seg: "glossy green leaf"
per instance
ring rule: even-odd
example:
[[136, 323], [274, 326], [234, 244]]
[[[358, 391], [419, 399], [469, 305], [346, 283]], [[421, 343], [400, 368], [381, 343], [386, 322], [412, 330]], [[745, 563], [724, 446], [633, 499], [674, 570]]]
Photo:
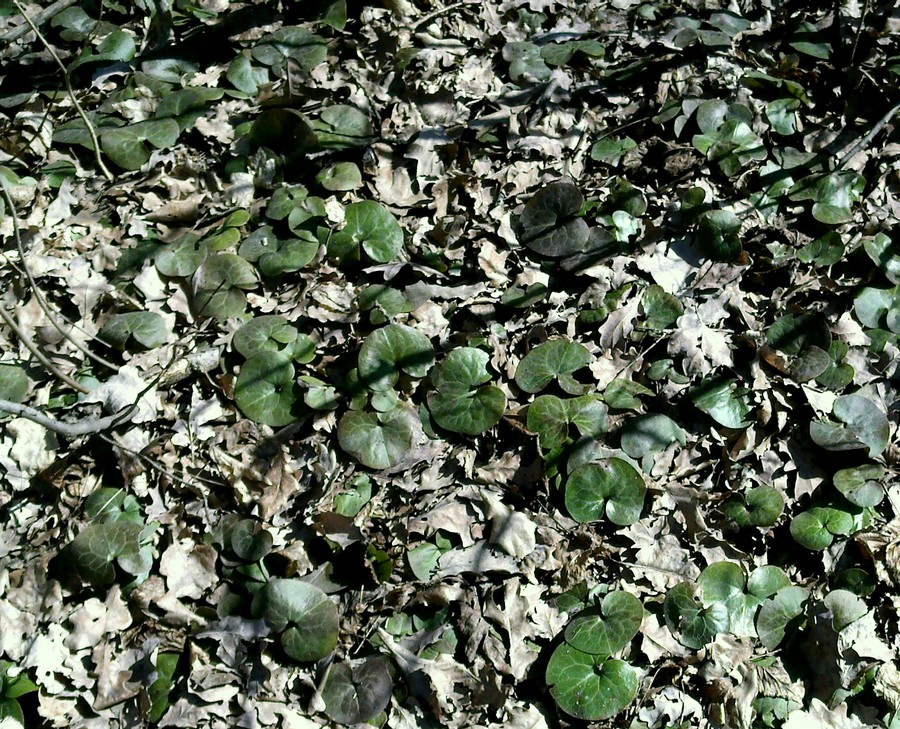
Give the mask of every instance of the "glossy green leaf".
[[273, 537], [269, 531], [261, 527], [259, 523], [252, 519], [240, 519], [234, 525], [228, 535], [228, 543], [235, 555], [246, 562], [257, 562], [262, 559], [270, 552], [273, 545]]
[[164, 319], [156, 312], [139, 311], [113, 315], [104, 325], [99, 332], [100, 338], [105, 342], [113, 345], [121, 349], [129, 349], [139, 344], [138, 348], [150, 349], [161, 346], [168, 340]]
[[889, 312], [896, 310], [900, 301], [900, 285], [889, 289], [885, 289], [870, 287], [864, 287], [856, 297], [854, 301], [854, 310], [860, 322], [865, 326], [871, 329], [881, 328], [886, 326], [896, 333], [900, 333], [900, 325], [894, 323], [894, 327], [887, 321]]
[[590, 155], [592, 159], [614, 166], [618, 164], [624, 154], [637, 146], [636, 141], [629, 137], [618, 139], [608, 137], [595, 142], [591, 148]]
[[528, 393], [536, 393], [543, 389], [554, 380], [558, 381], [563, 390], [572, 395], [581, 395], [585, 390], [584, 386], [577, 382], [572, 375], [590, 363], [592, 358], [588, 350], [580, 343], [562, 339], [555, 339], [543, 343], [534, 348], [519, 362], [514, 379], [521, 390]]
[[685, 582], [673, 587], [667, 592], [663, 607], [665, 622], [681, 643], [690, 648], [699, 649], [711, 642], [717, 634], [727, 632], [730, 620], [728, 610], [724, 604], [716, 602], [705, 604], [701, 601], [699, 593], [700, 588], [693, 584]]
[[469, 435], [476, 435], [484, 432], [498, 423], [506, 409], [506, 397], [501, 388], [488, 384], [493, 378], [487, 369], [489, 355], [484, 350], [468, 347], [453, 349], [436, 369], [431, 379], [437, 391], [429, 393], [427, 401], [432, 417], [439, 426], [449, 431]]
[[401, 405], [387, 412], [371, 413], [353, 410], [346, 412], [339, 421], [337, 434], [339, 443], [342, 449], [368, 468], [381, 470], [393, 467], [400, 463], [416, 443], [421, 429], [421, 425], [414, 410], [407, 405]]
[[394, 216], [382, 205], [374, 201], [364, 201], [348, 205], [345, 212], [345, 226], [332, 236], [328, 244], [328, 254], [342, 262], [354, 262], [360, 260], [360, 249], [371, 260], [378, 263], [386, 263], [395, 259], [403, 249], [404, 238], [402, 229]]
[[779, 645], [786, 635], [789, 625], [804, 614], [804, 606], [809, 594], [806, 588], [792, 586], [783, 588], [763, 602], [758, 615], [756, 626], [760, 641], [767, 650], [773, 650]]
[[246, 305], [246, 298], [241, 290], [253, 288], [258, 284], [258, 277], [253, 267], [243, 258], [234, 254], [219, 253], [205, 258], [193, 275], [192, 282], [194, 291], [193, 304], [197, 315], [222, 319], [242, 315]]
[[151, 723], [158, 722], [169, 707], [170, 703], [169, 698], [175, 684], [175, 677], [181, 653], [161, 652], [157, 656], [156, 665], [157, 677], [148, 689], [148, 695], [151, 703], [148, 718]]
[[538, 434], [541, 447], [545, 450], [552, 450], [563, 445], [568, 438], [570, 425], [575, 425], [582, 436], [589, 437], [597, 437], [608, 429], [608, 410], [605, 404], [594, 395], [589, 395], [568, 399], [562, 399], [552, 395], [540, 395], [530, 405], [527, 412], [527, 426], [529, 430]]
[[374, 391], [382, 391], [390, 389], [396, 384], [401, 371], [413, 377], [425, 377], [434, 362], [434, 350], [428, 338], [418, 330], [402, 324], [389, 324], [372, 333], [365, 339], [359, 353], [358, 361], [359, 379], [365, 386]]
[[703, 604], [709, 606], [720, 604], [725, 607], [728, 617], [728, 632], [740, 636], [755, 636], [754, 619], [760, 601], [756, 596], [745, 593], [746, 581], [742, 567], [734, 562], [723, 561], [710, 564], [703, 570], [697, 580], [697, 584], [701, 591]]
[[900, 245], [896, 244], [886, 233], [879, 233], [874, 236], [865, 238], [863, 242], [865, 250], [872, 260], [893, 284], [900, 284]]
[[585, 653], [563, 643], [554, 652], [547, 666], [545, 680], [560, 709], [574, 717], [590, 721], [601, 721], [616, 715], [628, 706], [637, 695], [638, 677], [635, 669], [623, 661]]
[[91, 524], [86, 527], [77, 535], [68, 548], [78, 573], [90, 584], [101, 585], [112, 583], [115, 579], [115, 562], [126, 572], [136, 575], [148, 570], [152, 563], [152, 554], [146, 544], [147, 527], [132, 522], [114, 521], [114, 522]]
[[732, 210], [723, 209], [709, 211], [700, 218], [697, 234], [697, 241], [700, 247], [709, 258], [716, 261], [733, 261], [741, 251], [741, 245], [738, 235], [740, 228], [740, 221]]
[[152, 119], [120, 127], [107, 128], [101, 132], [100, 139], [102, 150], [115, 164], [126, 170], [139, 170], [150, 158], [151, 151], [147, 144], [160, 150], [175, 145], [181, 130], [173, 119]]
[[671, 418], [662, 414], [647, 414], [634, 417], [627, 421], [621, 432], [621, 446], [623, 451], [632, 458], [639, 459], [649, 453], [654, 453], [664, 450], [673, 443], [677, 442], [684, 446], [686, 442], [686, 434]]
[[325, 702], [325, 712], [332, 721], [345, 725], [356, 724], [369, 721], [385, 709], [391, 698], [393, 685], [386, 659], [381, 656], [372, 656], [353, 666], [345, 662], [333, 664], [330, 669], [322, 691], [322, 698]]
[[738, 527], [754, 526], [767, 528], [773, 526], [781, 515], [784, 509], [784, 499], [780, 492], [773, 487], [766, 485], [762, 485], [751, 488], [743, 497], [733, 496], [722, 508], [724, 514], [734, 521]]
[[282, 66], [288, 57], [303, 71], [309, 71], [324, 61], [327, 55], [327, 45], [325, 39], [300, 26], [286, 26], [262, 37], [252, 49], [251, 53], [254, 59], [260, 63], [277, 68]]
[[297, 419], [295, 410], [298, 399], [298, 391], [294, 381], [294, 368], [290, 360], [285, 355], [265, 350], [249, 358], [242, 366], [235, 385], [234, 394], [235, 401], [243, 413], [253, 421], [276, 427], [283, 426]]
[[802, 247], [797, 254], [798, 260], [823, 266], [831, 266], [844, 258], [845, 248], [840, 235], [834, 231], [828, 231], [825, 235]]
[[870, 457], [876, 457], [884, 451], [888, 444], [890, 433], [889, 421], [883, 411], [870, 400], [859, 394], [851, 394], [837, 398], [833, 407], [833, 413], [841, 423], [835, 423], [831, 421], [813, 421], [810, 425], [810, 435], [814, 442], [826, 449], [840, 451], [867, 447]]
[[823, 600], [824, 604], [832, 612], [832, 624], [835, 631], [839, 632], [868, 613], [868, 608], [864, 600], [850, 591], [838, 589], [830, 592]]
[[316, 175], [316, 181], [328, 191], [346, 191], [358, 189], [362, 184], [362, 177], [359, 169], [356, 164], [349, 162], [339, 162], [325, 168]]
[[253, 613], [267, 620], [281, 636], [281, 643], [286, 653], [297, 661], [304, 662], [316, 661], [330, 654], [337, 645], [339, 620], [336, 606], [323, 591], [310, 583], [295, 579], [273, 579], [266, 583], [257, 593], [253, 601]]
[[279, 238], [272, 227], [267, 225], [256, 230], [245, 239], [239, 249], [239, 255], [249, 261], [256, 262], [263, 274], [270, 277], [300, 270], [313, 260], [319, 248], [319, 243], [313, 234], [307, 233], [303, 238]]
[[747, 582], [747, 592], [762, 600], [773, 595], [783, 588], [791, 585], [790, 577], [779, 567], [772, 565], [764, 565], [755, 569], [750, 575]]
[[570, 182], [556, 182], [540, 190], [528, 200], [516, 224], [516, 231], [520, 241], [527, 247], [541, 255], [553, 258], [573, 255], [583, 250], [588, 242], [590, 234], [587, 223], [581, 218], [576, 216], [584, 203], [584, 198], [576, 186]]
[[693, 403], [701, 410], [709, 415], [718, 423], [726, 427], [735, 429], [747, 427], [750, 421], [746, 418], [751, 409], [746, 401], [746, 394], [737, 388], [734, 380], [719, 376], [707, 379], [690, 391], [690, 397]]
[[880, 482], [885, 474], [884, 468], [875, 464], [865, 464], [865, 465], [843, 469], [835, 473], [833, 480], [835, 487], [854, 505], [865, 508], [877, 506], [884, 499], [884, 489]]
[[503, 59], [510, 63], [510, 77], [515, 83], [523, 82], [530, 83], [547, 81], [551, 75], [551, 69], [546, 64], [538, 46], [529, 42], [517, 42], [506, 43], [502, 51]]
[[634, 523], [640, 516], [643, 505], [646, 488], [640, 473], [626, 461], [618, 458], [608, 458], [598, 462], [588, 463], [575, 468], [570, 475], [565, 485], [565, 501], [567, 509], [574, 519], [580, 522], [598, 521], [605, 516], [618, 525], [628, 525]]
[[154, 264], [161, 275], [175, 278], [186, 277], [194, 273], [208, 254], [206, 247], [201, 243], [199, 237], [193, 234], [186, 234], [166, 246], [156, 254]]
[[821, 551], [830, 546], [835, 535], [848, 535], [853, 526], [853, 517], [848, 513], [832, 507], [814, 507], [796, 515], [791, 522], [790, 529], [793, 538], [802, 546], [815, 551]]
[[625, 647], [637, 633], [643, 620], [643, 607], [638, 599], [624, 590], [607, 594], [599, 607], [582, 611], [571, 620], [565, 631], [565, 642], [580, 651], [594, 655], [610, 656]]
[[227, 78], [236, 89], [248, 94], [257, 95], [260, 85], [265, 83], [268, 78], [268, 74], [265, 69], [254, 66], [250, 57], [246, 51], [236, 57], [230, 64], [226, 73]]
[[203, 87], [190, 87], [173, 92], [165, 96], [158, 105], [154, 116], [158, 119], [174, 119], [182, 131], [191, 127], [198, 118], [204, 115], [210, 102], [221, 99], [224, 94], [223, 89]]
[[786, 136], [795, 133], [797, 129], [797, 111], [800, 107], [800, 100], [789, 97], [773, 100], [766, 105], [765, 112], [766, 117], [775, 132]]
[[315, 346], [308, 336], [302, 334], [289, 322], [284, 317], [276, 315], [265, 315], [256, 317], [243, 325], [235, 334], [232, 340], [232, 345], [237, 352], [248, 359], [258, 354], [269, 352], [279, 353], [300, 362], [309, 362], [314, 355]]
[[654, 284], [650, 286], [644, 291], [641, 304], [646, 317], [646, 326], [652, 329], [665, 329], [671, 326], [684, 313], [684, 308], [680, 301], [674, 296], [665, 291], [662, 287]]

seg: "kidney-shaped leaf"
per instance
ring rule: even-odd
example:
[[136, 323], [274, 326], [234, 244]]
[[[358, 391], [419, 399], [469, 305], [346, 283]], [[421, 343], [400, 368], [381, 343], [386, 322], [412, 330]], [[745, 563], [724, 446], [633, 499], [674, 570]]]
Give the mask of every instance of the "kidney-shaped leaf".
[[663, 607], [664, 617], [669, 628], [678, 638], [681, 643], [690, 648], [698, 649], [708, 644], [717, 634], [728, 631], [729, 619], [727, 606], [719, 602], [705, 603], [699, 599], [699, 588], [693, 584], [685, 582], [673, 587], [667, 592]]
[[232, 344], [235, 350], [248, 359], [264, 352], [275, 352], [291, 356], [293, 349], [293, 345], [297, 340], [299, 333], [297, 329], [283, 317], [276, 315], [266, 315], [257, 317], [243, 325], [235, 334], [232, 340]]
[[516, 383], [526, 393], [536, 393], [545, 388], [554, 379], [558, 380], [563, 390], [572, 395], [582, 395], [585, 388], [573, 378], [572, 374], [591, 363], [592, 358], [587, 348], [577, 342], [563, 339], [555, 339], [540, 344], [529, 352], [518, 365], [515, 376]]
[[120, 127], [108, 128], [102, 131], [100, 137], [101, 146], [105, 154], [117, 165], [127, 170], [137, 170], [149, 160], [151, 153], [145, 142], [158, 149], [174, 146], [181, 131], [176, 121], [172, 119], [152, 119]]
[[105, 342], [122, 349], [126, 349], [133, 341], [144, 348], [149, 349], [163, 345], [166, 341], [166, 329], [164, 321], [160, 315], [154, 312], [140, 311], [114, 315], [104, 324], [99, 333], [101, 339]]
[[331, 668], [322, 691], [322, 697], [326, 705], [325, 712], [332, 721], [342, 724], [356, 724], [366, 722], [378, 715], [387, 705], [392, 695], [392, 681], [385, 659], [381, 656], [373, 656], [364, 660], [361, 664], [353, 666], [345, 662], [333, 664]]
[[345, 413], [338, 424], [338, 440], [341, 448], [367, 467], [380, 470], [390, 468], [398, 464], [411, 449], [418, 439], [421, 425], [415, 412], [409, 407], [402, 404], [386, 412], [375, 414], [352, 410]]
[[641, 458], [646, 454], [662, 451], [675, 441], [682, 445], [686, 444], [686, 436], [683, 430], [668, 416], [661, 414], [647, 414], [637, 416], [631, 419], [626, 423], [621, 432], [621, 446], [623, 451], [633, 458]]
[[570, 182], [558, 182], [547, 186], [536, 193], [526, 204], [517, 222], [517, 233], [524, 245], [543, 256], [555, 258], [576, 254], [583, 250], [589, 239], [590, 231], [586, 222], [581, 217], [574, 217], [584, 203], [584, 198], [576, 186]]
[[428, 406], [436, 423], [447, 430], [468, 435], [477, 435], [494, 426], [501, 419], [506, 407], [506, 396], [499, 387], [485, 384], [492, 379], [487, 367], [489, 356], [484, 350], [463, 346], [452, 351], [437, 369], [433, 382], [438, 391], [428, 394]]
[[281, 642], [287, 654], [296, 660], [303, 662], [319, 660], [330, 654], [337, 644], [339, 619], [335, 605], [321, 589], [307, 582], [296, 579], [273, 579], [266, 583], [257, 593], [253, 601], [253, 613], [267, 620], [278, 632], [282, 631]]
[[890, 431], [889, 422], [885, 414], [870, 400], [859, 394], [852, 394], [839, 397], [834, 402], [833, 413], [844, 425], [828, 421], [813, 421], [810, 425], [810, 436], [818, 445], [829, 450], [850, 450], [867, 447], [870, 457], [876, 457], [884, 451], [888, 443]]
[[545, 450], [551, 450], [562, 446], [569, 436], [569, 426], [574, 423], [582, 436], [596, 437], [605, 432], [608, 426], [608, 410], [606, 404], [593, 394], [569, 399], [562, 399], [552, 395], [539, 395], [527, 410], [527, 426], [529, 430], [538, 434], [541, 447]]
[[296, 419], [294, 411], [299, 396], [294, 380], [294, 368], [290, 360], [283, 354], [265, 351], [252, 356], [242, 366], [234, 388], [234, 397], [238, 406], [245, 415], [254, 421], [275, 427], [286, 425]]
[[584, 464], [573, 470], [565, 485], [565, 503], [570, 514], [579, 522], [587, 522], [601, 520], [605, 514], [613, 523], [620, 525], [630, 525], [639, 519], [643, 504], [646, 487], [640, 473], [626, 461], [618, 458], [608, 458], [600, 461]]
[[383, 391], [391, 389], [397, 381], [401, 370], [414, 377], [424, 377], [434, 362], [434, 350], [428, 338], [421, 332], [408, 326], [394, 323], [372, 332], [363, 343], [358, 356], [358, 367], [360, 382], [373, 391]]
[[88, 582], [95, 585], [109, 584], [115, 580], [114, 562], [118, 561], [120, 567], [131, 574], [138, 574], [147, 570], [152, 563], [152, 554], [148, 547], [144, 545], [148, 527], [132, 522], [117, 521], [89, 525], [78, 534], [69, 547], [77, 572]]
[[750, 424], [747, 418], [750, 409], [745, 400], [745, 394], [737, 389], [733, 380], [723, 377], [712, 377], [690, 391], [690, 398], [699, 409], [706, 413], [722, 426], [735, 429], [743, 428]]
[[328, 246], [328, 253], [340, 261], [354, 262], [360, 260], [360, 247], [373, 262], [386, 263], [396, 258], [403, 249], [403, 231], [396, 219], [383, 205], [374, 201], [361, 201], [348, 206], [345, 211], [345, 226], [331, 237]]
[[547, 666], [545, 679], [556, 702], [562, 710], [574, 717], [590, 721], [600, 721], [616, 715], [633, 701], [637, 693], [638, 679], [636, 670], [624, 661], [586, 653], [564, 643], [555, 650]]
[[796, 515], [791, 522], [790, 529], [792, 535], [797, 542], [810, 550], [821, 551], [830, 546], [835, 535], [847, 535], [853, 527], [853, 519], [852, 515], [842, 510], [831, 507], [814, 507]]
[[317, 137], [319, 146], [325, 149], [344, 149], [366, 145], [371, 141], [373, 133], [372, 125], [367, 115], [358, 109], [348, 105], [340, 104], [324, 109], [318, 119], [312, 122], [312, 127]]
[[762, 645], [768, 650], [774, 650], [785, 636], [789, 624], [803, 614], [804, 606], [809, 594], [805, 588], [794, 586], [790, 586], [782, 589], [763, 602], [756, 622], [757, 632]]
[[833, 480], [835, 487], [853, 504], [860, 507], [873, 507], [878, 505], [884, 497], [884, 490], [880, 482], [886, 473], [881, 466], [874, 464], [866, 464], [861, 466], [843, 469], [835, 473]]
[[624, 648], [639, 631], [643, 618], [643, 608], [639, 600], [628, 592], [618, 591], [606, 595], [600, 607], [582, 611], [567, 625], [565, 632], [565, 641], [573, 647], [588, 654], [609, 656]]

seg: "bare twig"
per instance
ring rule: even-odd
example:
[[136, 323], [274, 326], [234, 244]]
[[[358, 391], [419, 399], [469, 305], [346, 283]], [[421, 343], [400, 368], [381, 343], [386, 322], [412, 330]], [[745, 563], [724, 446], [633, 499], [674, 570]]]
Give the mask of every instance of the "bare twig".
[[890, 121], [897, 112], [900, 111], [900, 103], [897, 103], [877, 122], [869, 132], [857, 141], [841, 158], [837, 164], [836, 170], [842, 169], [851, 158], [858, 152], [868, 145], [871, 141]]
[[30, 17], [26, 13], [19, 0], [11, 0], [62, 71], [64, 82], [69, 96], [86, 127], [90, 137], [94, 150], [97, 164], [106, 179], [111, 182], [114, 178], [102, 160], [101, 150], [99, 140], [94, 126], [81, 106], [75, 94], [68, 71], [56, 52], [43, 35]]
[[38, 361], [49, 371], [60, 380], [79, 392], [87, 393], [91, 390], [69, 376], [59, 370], [33, 342], [29, 337], [24, 334], [10, 314], [0, 304], [0, 318], [6, 323], [21, 342]]
[[[67, 8], [75, 4], [79, 0], [58, 0], [34, 15], [32, 22], [37, 27]], [[26, 25], [21, 25], [6, 32], [0, 38], [0, 44], [11, 44], [27, 33], [31, 29], [30, 24]]]
[[862, 34], [869, 8], [870, 0], [864, 0], [864, 4], [861, 12], [859, 25], [855, 34], [853, 46], [850, 58], [848, 64], [848, 66], [852, 67], [854, 63], [860, 38]]
[[439, 16], [453, 11], [460, 8], [470, 6], [475, 6], [478, 2], [464, 2], [456, 2], [431, 12], [414, 21], [414, 29], [417, 29], [427, 24]]
[[123, 422], [134, 408], [130, 407], [113, 415], [95, 419], [87, 419], [72, 423], [63, 422], [50, 417], [32, 407], [0, 399], [0, 411], [30, 420], [57, 434], [70, 438], [99, 433]]
[[25, 259], [25, 253], [17, 218], [14, 203], [4, 180], [0, 179], [0, 185], [4, 199], [9, 206], [13, 225], [14, 236], [20, 259], [21, 269], [24, 273], [40, 307], [52, 325], [63, 337], [84, 354], [95, 361], [113, 371], [117, 372], [119, 368], [102, 357], [93, 353], [86, 347], [75, 339], [57, 320], [46, 301], [40, 288], [31, 273]]

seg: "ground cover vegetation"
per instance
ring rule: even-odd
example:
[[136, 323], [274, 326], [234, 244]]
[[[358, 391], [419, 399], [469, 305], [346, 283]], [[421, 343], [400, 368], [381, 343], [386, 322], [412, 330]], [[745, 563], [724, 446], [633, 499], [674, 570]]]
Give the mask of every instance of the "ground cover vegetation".
[[226, 0], [0, 0], [0, 233], [3, 239], [0, 312], [0, 727], [459, 727], [900, 727], [900, 490], [896, 481], [900, 299], [898, 95], [900, 14], [891, 2], [499, 0], [484, 2]]

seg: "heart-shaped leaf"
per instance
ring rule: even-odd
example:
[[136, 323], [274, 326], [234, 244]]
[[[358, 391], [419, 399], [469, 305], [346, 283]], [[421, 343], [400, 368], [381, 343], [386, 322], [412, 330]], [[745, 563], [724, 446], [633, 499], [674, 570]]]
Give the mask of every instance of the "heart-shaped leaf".
[[584, 198], [576, 186], [570, 182], [556, 182], [538, 191], [526, 204], [517, 222], [517, 235], [525, 246], [541, 255], [553, 258], [573, 255], [583, 250], [588, 242], [591, 233], [587, 224], [581, 217], [575, 217], [584, 203]]
[[757, 526], [767, 528], [773, 526], [781, 515], [784, 508], [784, 498], [778, 490], [768, 485], [760, 485], [750, 489], [743, 498], [735, 496], [723, 505], [723, 512], [739, 527]]
[[754, 617], [760, 602], [758, 597], [745, 593], [746, 579], [740, 566], [732, 562], [723, 561], [710, 564], [701, 573], [696, 582], [701, 591], [703, 604], [709, 606], [718, 603], [725, 607], [728, 617], [728, 632], [740, 636], [755, 636]]
[[194, 293], [192, 304], [198, 316], [205, 316], [221, 319], [239, 316], [244, 313], [246, 298], [242, 290], [255, 287], [258, 283], [258, 277], [252, 266], [243, 258], [234, 254], [219, 253], [205, 258], [193, 275], [192, 281]]
[[359, 379], [365, 386], [374, 391], [382, 391], [391, 389], [397, 381], [401, 370], [414, 377], [424, 377], [434, 362], [434, 350], [428, 338], [419, 331], [408, 326], [399, 324], [389, 324], [371, 333], [364, 341], [359, 353], [358, 360]]
[[888, 418], [876, 404], [858, 393], [838, 397], [833, 404], [833, 413], [844, 425], [828, 421], [815, 421], [810, 424], [810, 435], [814, 442], [826, 449], [840, 451], [868, 447], [869, 457], [876, 457], [882, 453], [888, 445], [890, 434], [890, 428]]
[[254, 615], [266, 619], [281, 635], [281, 643], [287, 654], [296, 660], [302, 662], [316, 661], [330, 654], [337, 645], [339, 620], [336, 606], [321, 589], [307, 582], [296, 579], [273, 579], [266, 583], [255, 595], [252, 606]]
[[396, 219], [385, 207], [374, 201], [363, 201], [347, 206], [345, 213], [345, 226], [331, 237], [328, 246], [328, 254], [342, 262], [355, 262], [360, 260], [360, 248], [375, 263], [387, 263], [396, 258], [403, 249], [403, 231]]
[[832, 626], [836, 632], [840, 632], [845, 628], [868, 613], [868, 608], [864, 600], [847, 590], [837, 589], [826, 595], [823, 601], [825, 605], [832, 613]]
[[548, 80], [551, 75], [551, 70], [546, 64], [541, 54], [541, 49], [533, 43], [527, 42], [510, 42], [505, 45], [502, 52], [503, 59], [510, 63], [510, 78], [516, 82], [542, 82]]
[[105, 154], [117, 165], [126, 170], [138, 170], [149, 160], [151, 152], [146, 143], [158, 149], [167, 148], [175, 144], [181, 131], [177, 123], [171, 119], [152, 119], [120, 127], [107, 128], [100, 133], [101, 146]]
[[484, 350], [468, 347], [452, 350], [433, 375], [433, 383], [437, 391], [428, 394], [428, 406], [435, 421], [439, 426], [449, 431], [469, 435], [479, 435], [498, 423], [506, 409], [506, 396], [499, 387], [486, 384], [492, 379], [487, 367], [489, 356]]
[[598, 521], [605, 515], [614, 523], [620, 525], [630, 525], [639, 519], [643, 504], [646, 487], [640, 473], [626, 461], [618, 458], [608, 458], [600, 461], [584, 464], [573, 470], [565, 484], [565, 501], [567, 509], [574, 519], [580, 522]]
[[239, 249], [239, 255], [249, 261], [257, 263], [262, 273], [267, 276], [277, 276], [284, 273], [298, 271], [313, 260], [319, 248], [319, 242], [314, 234], [301, 230], [302, 237], [282, 239], [277, 236], [271, 226], [263, 226], [246, 238]]
[[227, 70], [226, 76], [233, 86], [244, 93], [254, 95], [258, 93], [260, 85], [266, 83], [268, 76], [267, 69], [254, 66], [248, 52], [244, 51], [233, 60]]
[[301, 333], [283, 317], [276, 315], [258, 316], [243, 325], [235, 334], [232, 340], [232, 344], [235, 350], [248, 359], [264, 352], [272, 352], [281, 354], [289, 358], [302, 363], [310, 362], [315, 356], [315, 343], [306, 335]]
[[325, 39], [300, 26], [285, 26], [260, 38], [251, 51], [253, 58], [262, 64], [280, 69], [284, 65], [287, 58], [291, 59], [301, 71], [308, 72], [324, 61], [327, 55], [327, 43]]
[[346, 412], [339, 421], [337, 435], [341, 448], [369, 468], [381, 470], [395, 466], [407, 455], [417, 441], [421, 430], [421, 424], [414, 410], [408, 406], [402, 404], [387, 412], [369, 413], [353, 410]]
[[104, 324], [99, 333], [101, 339], [105, 342], [121, 349], [126, 349], [135, 343], [142, 348], [150, 349], [161, 346], [166, 343], [167, 335], [164, 319], [156, 312], [139, 311], [114, 315]]
[[631, 594], [623, 591], [608, 593], [600, 606], [580, 612], [567, 626], [565, 632], [566, 643], [580, 651], [591, 654], [609, 656], [624, 648], [637, 633], [643, 620], [643, 607], [638, 599]]
[[789, 586], [780, 590], [762, 603], [757, 619], [756, 627], [760, 642], [768, 650], [774, 650], [785, 637], [788, 627], [792, 622], [804, 614], [804, 605], [809, 595], [808, 591], [804, 588], [796, 586]]
[[563, 711], [577, 718], [590, 721], [600, 721], [616, 715], [630, 704], [637, 694], [638, 678], [636, 670], [624, 661], [580, 651], [564, 643], [555, 650], [547, 666], [545, 679], [556, 702]]
[[582, 436], [595, 438], [606, 431], [608, 426], [608, 408], [597, 396], [587, 395], [570, 399], [562, 399], [552, 395], [539, 395], [529, 407], [527, 414], [527, 426], [529, 430], [538, 433], [541, 448], [548, 451], [562, 446], [569, 437], [569, 427], [574, 424]]
[[734, 380], [721, 376], [708, 379], [690, 391], [690, 398], [699, 409], [706, 413], [722, 426], [736, 429], [747, 427], [750, 422], [745, 418], [751, 410], [746, 401], [746, 393], [738, 389]]
[[324, 149], [345, 149], [362, 146], [372, 141], [373, 129], [368, 116], [355, 107], [341, 104], [329, 107], [322, 111], [318, 119], [313, 121], [311, 125], [317, 137], [319, 146]]
[[717, 634], [727, 632], [729, 623], [728, 611], [725, 605], [719, 602], [705, 604], [699, 597], [700, 588], [693, 584], [685, 582], [673, 587], [667, 592], [663, 608], [665, 619], [669, 628], [678, 638], [681, 643], [690, 648], [699, 649], [711, 642]]
[[859, 198], [864, 182], [860, 176], [853, 172], [835, 172], [822, 178], [816, 185], [816, 201], [812, 209], [812, 215], [816, 220], [829, 225], [836, 225], [852, 221], [852, 206]]
[[198, 118], [206, 113], [207, 105], [211, 102], [220, 99], [224, 94], [223, 89], [204, 87], [189, 87], [166, 95], [158, 105], [154, 116], [158, 119], [174, 119], [182, 130], [192, 127]]
[[625, 453], [633, 458], [640, 459], [646, 454], [658, 452], [666, 449], [670, 444], [677, 442], [684, 446], [686, 442], [686, 436], [684, 431], [668, 416], [660, 414], [637, 415], [626, 423], [621, 432], [621, 447]]
[[862, 466], [843, 469], [835, 473], [833, 480], [835, 487], [854, 505], [865, 508], [877, 506], [882, 500], [884, 496], [884, 490], [880, 482], [885, 474], [884, 468], [875, 464], [867, 464]]
[[190, 233], [182, 236], [158, 252], [155, 257], [154, 264], [161, 275], [171, 277], [187, 277], [194, 273], [208, 254], [206, 247], [200, 241], [199, 236]]
[[654, 284], [645, 290], [641, 302], [646, 318], [646, 326], [652, 329], [664, 329], [671, 326], [684, 312], [684, 307], [676, 297], [666, 291], [660, 286]]
[[347, 191], [359, 188], [362, 184], [362, 179], [360, 171], [356, 164], [352, 162], [338, 162], [322, 170], [316, 177], [316, 181], [324, 188], [329, 191]]
[[353, 666], [345, 662], [332, 664], [322, 691], [322, 697], [326, 705], [325, 712], [332, 721], [342, 724], [356, 724], [366, 722], [378, 715], [387, 705], [390, 700], [393, 686], [386, 660], [381, 656], [372, 656]]
[[77, 571], [81, 577], [91, 584], [98, 585], [109, 584], [115, 580], [114, 562], [118, 562], [121, 569], [133, 575], [138, 575], [149, 570], [152, 563], [152, 553], [147, 542], [151, 528], [137, 523], [121, 521], [90, 524], [79, 533], [68, 547]]
[[254, 421], [275, 427], [280, 427], [296, 420], [295, 408], [300, 395], [294, 381], [294, 368], [290, 360], [285, 355], [274, 352], [265, 351], [252, 356], [242, 366], [234, 388], [234, 397], [238, 406], [245, 415]]
[[755, 569], [751, 574], [747, 583], [747, 591], [758, 599], [763, 600], [773, 595], [783, 588], [791, 585], [790, 577], [779, 567], [772, 565], [764, 565]]
[[869, 256], [893, 284], [900, 284], [900, 246], [884, 233], [878, 233], [877, 235], [864, 239], [864, 247]]
[[252, 519], [239, 519], [232, 528], [228, 538], [228, 542], [231, 549], [238, 558], [247, 562], [257, 562], [262, 559], [270, 552], [273, 545], [273, 537], [269, 531], [261, 527], [259, 523]]
[[518, 365], [514, 379], [521, 390], [528, 393], [536, 393], [543, 389], [556, 378], [563, 390], [572, 395], [581, 395], [586, 388], [572, 377], [573, 373], [588, 365], [593, 360], [586, 347], [576, 342], [563, 339], [555, 339], [540, 344], [529, 352]]
[[831, 507], [814, 507], [793, 517], [790, 527], [791, 534], [798, 543], [811, 550], [821, 551], [830, 546], [835, 535], [848, 535], [853, 527], [853, 519], [852, 515], [844, 511]]

